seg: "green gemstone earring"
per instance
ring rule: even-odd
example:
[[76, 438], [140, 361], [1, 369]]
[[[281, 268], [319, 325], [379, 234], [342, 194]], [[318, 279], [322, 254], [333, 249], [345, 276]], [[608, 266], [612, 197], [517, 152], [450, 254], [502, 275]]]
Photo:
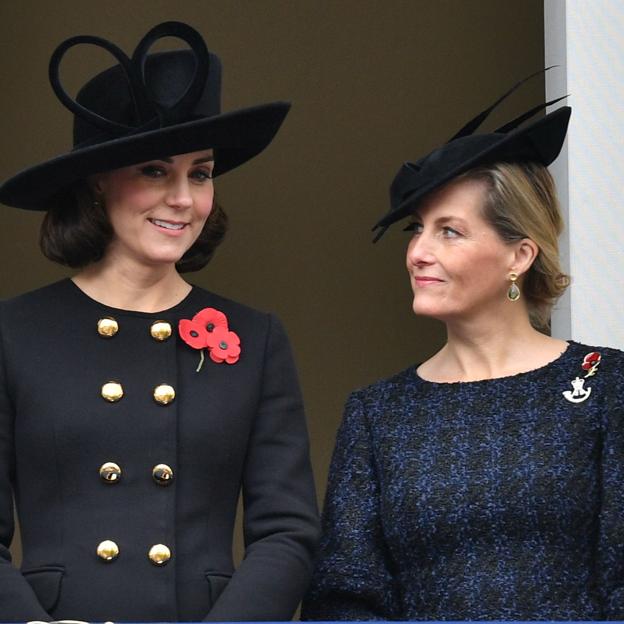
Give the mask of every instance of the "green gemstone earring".
[[509, 277], [511, 284], [507, 292], [507, 297], [510, 301], [514, 302], [518, 300], [521, 296], [521, 292], [516, 282], [519, 276], [515, 273], [510, 273]]

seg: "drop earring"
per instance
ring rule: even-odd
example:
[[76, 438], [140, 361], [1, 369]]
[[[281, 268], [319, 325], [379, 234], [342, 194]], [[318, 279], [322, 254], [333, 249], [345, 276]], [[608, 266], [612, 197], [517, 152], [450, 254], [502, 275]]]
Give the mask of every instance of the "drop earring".
[[510, 273], [509, 278], [511, 284], [508, 289], [507, 293], [507, 297], [510, 301], [514, 302], [518, 300], [521, 296], [521, 292], [516, 282], [519, 276], [515, 273]]

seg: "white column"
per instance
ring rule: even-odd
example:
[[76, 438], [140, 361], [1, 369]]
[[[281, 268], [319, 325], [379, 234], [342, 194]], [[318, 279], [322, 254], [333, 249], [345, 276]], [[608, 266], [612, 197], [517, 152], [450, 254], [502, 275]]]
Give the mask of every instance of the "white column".
[[545, 0], [545, 64], [562, 66], [546, 73], [546, 96], [548, 100], [566, 93], [570, 94], [568, 101], [573, 110], [566, 146], [551, 169], [556, 179], [568, 226], [560, 245], [566, 269], [572, 276], [572, 286], [557, 307], [553, 316], [553, 335], [595, 345], [624, 347], [624, 115], [624, 1], [620, 0]]

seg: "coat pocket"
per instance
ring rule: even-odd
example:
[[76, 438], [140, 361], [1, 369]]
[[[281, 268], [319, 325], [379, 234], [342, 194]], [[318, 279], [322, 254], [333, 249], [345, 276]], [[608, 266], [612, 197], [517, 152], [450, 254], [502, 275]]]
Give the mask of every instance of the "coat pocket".
[[211, 607], [212, 607], [228, 584], [231, 578], [231, 574], [226, 574], [207, 572], [206, 571], [205, 576], [210, 588], [210, 593]]
[[61, 566], [50, 565], [22, 570], [22, 574], [32, 588], [38, 599], [43, 609], [49, 613], [54, 609], [59, 600], [62, 581], [65, 569]]

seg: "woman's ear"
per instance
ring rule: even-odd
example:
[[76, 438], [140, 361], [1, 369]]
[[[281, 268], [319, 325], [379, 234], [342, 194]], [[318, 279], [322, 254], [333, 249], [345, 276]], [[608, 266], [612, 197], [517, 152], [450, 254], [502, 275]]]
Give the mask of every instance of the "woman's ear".
[[521, 276], [529, 270], [539, 253], [539, 247], [534, 241], [528, 238], [524, 238], [516, 243], [513, 262], [513, 266], [510, 270]]

